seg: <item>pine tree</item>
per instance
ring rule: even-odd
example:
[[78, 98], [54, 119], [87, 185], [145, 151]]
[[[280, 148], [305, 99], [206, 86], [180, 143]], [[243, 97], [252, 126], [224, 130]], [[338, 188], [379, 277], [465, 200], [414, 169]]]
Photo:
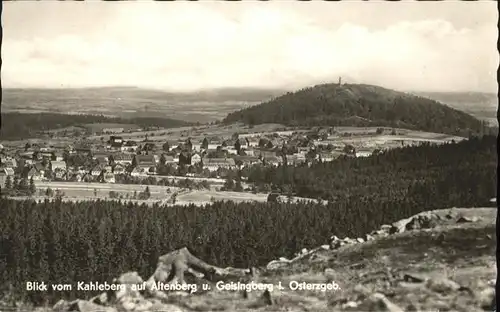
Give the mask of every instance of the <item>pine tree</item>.
[[49, 187], [46, 189], [45, 195], [48, 197], [52, 197], [54, 194], [53, 190]]
[[15, 176], [14, 177], [13, 182], [12, 189], [17, 190], [19, 186], [19, 179], [17, 175]]
[[168, 142], [165, 142], [162, 147], [163, 151], [168, 152], [170, 150], [170, 146]]
[[241, 148], [241, 144], [239, 140], [240, 139], [236, 139], [234, 146], [234, 147], [238, 153], [239, 155]]
[[242, 192], [243, 190], [243, 188], [240, 180], [237, 180], [235, 184], [234, 189], [237, 192]]
[[228, 177], [225, 182], [223, 188], [228, 191], [233, 190], [234, 188], [234, 182], [232, 178]]
[[205, 150], [209, 149], [208, 148], [209, 143], [207, 138], [205, 137], [203, 141], [202, 140], [202, 145], [201, 147]]
[[30, 195], [34, 195], [36, 192], [36, 187], [34, 182], [33, 177], [30, 178], [29, 187], [29, 193]]
[[12, 179], [11, 176], [7, 176], [5, 184], [5, 189], [7, 190], [11, 190], [13, 187], [12, 183]]
[[18, 190], [23, 191], [27, 191], [29, 189], [29, 185], [27, 179], [25, 178], [23, 178], [19, 181]]

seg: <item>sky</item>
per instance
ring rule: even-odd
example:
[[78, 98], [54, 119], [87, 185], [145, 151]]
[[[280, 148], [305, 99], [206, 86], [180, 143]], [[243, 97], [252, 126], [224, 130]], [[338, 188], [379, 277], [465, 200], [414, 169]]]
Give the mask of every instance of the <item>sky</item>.
[[68, 88], [100, 86], [130, 86], [177, 91], [232, 87], [282, 88], [290, 89], [337, 81], [340, 75], [345, 82], [373, 84], [404, 91], [466, 91], [497, 92], [496, 70], [500, 62], [496, 46], [498, 13], [495, 1], [464, 2], [460, 1], [424, 2], [360, 2], [356, 1], [328, 2], [319, 1], [303, 2], [292, 1], [250, 2], [156, 2], [148, 1], [102, 2], [11, 1], [3, 3], [2, 87]]

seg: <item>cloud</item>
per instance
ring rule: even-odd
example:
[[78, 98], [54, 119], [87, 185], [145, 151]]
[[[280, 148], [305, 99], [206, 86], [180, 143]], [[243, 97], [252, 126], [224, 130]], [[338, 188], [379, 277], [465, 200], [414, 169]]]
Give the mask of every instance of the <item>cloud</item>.
[[370, 29], [359, 23], [344, 23], [339, 27], [315, 22], [313, 17], [306, 18], [298, 13], [262, 6], [251, 7], [237, 14], [230, 15], [208, 6], [178, 5], [174, 11], [154, 3], [135, 6], [124, 4], [107, 20], [97, 32], [65, 33], [63, 29], [55, 36], [41, 36], [35, 39], [17, 39], [4, 34], [2, 78], [4, 86], [69, 87], [123, 85], [180, 90], [220, 87], [298, 87], [321, 82], [335, 81], [339, 75], [350, 77], [357, 82], [376, 84], [403, 90], [477, 90], [496, 91], [496, 70], [499, 61], [496, 49], [497, 31], [495, 25], [459, 29], [447, 20], [427, 20], [398, 22], [381, 29]]

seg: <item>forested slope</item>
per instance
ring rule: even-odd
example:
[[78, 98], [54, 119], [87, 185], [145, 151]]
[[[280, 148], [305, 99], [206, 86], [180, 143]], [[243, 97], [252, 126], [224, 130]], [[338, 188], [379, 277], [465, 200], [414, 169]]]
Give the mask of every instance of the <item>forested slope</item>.
[[129, 124], [134, 124], [143, 127], [149, 127], [153, 126], [169, 128], [191, 125], [187, 122], [173, 119], [163, 118], [132, 118], [128, 119], [122, 118], [114, 118], [97, 115], [73, 115], [50, 113], [35, 113], [31, 114], [23, 113], [2, 113], [1, 118], [0, 139], [5, 140], [12, 140], [27, 139], [37, 135], [37, 132], [74, 126], [79, 126], [92, 123], [106, 123]]
[[224, 123], [241, 122], [248, 124], [277, 123], [288, 125], [315, 126], [323, 125], [336, 126], [380, 126], [395, 127], [459, 135], [467, 135], [484, 131], [485, 124], [468, 114], [452, 108], [430, 99], [387, 89], [377, 86], [357, 84], [321, 84], [294, 92], [290, 92], [266, 102], [230, 114], [224, 119]]
[[458, 193], [479, 192], [485, 196], [494, 195], [496, 187], [496, 170], [497, 162], [496, 137], [486, 136], [480, 139], [474, 138], [454, 144], [413, 146], [390, 150], [365, 158], [342, 157], [331, 162], [319, 163], [308, 166], [254, 167], [246, 170], [245, 175], [258, 187], [268, 184], [267, 188], [287, 194], [293, 192], [296, 196], [318, 198], [335, 201], [342, 200], [354, 200], [371, 197], [392, 200], [397, 197], [405, 197], [425, 199], [438, 193], [437, 197], [444, 205]]

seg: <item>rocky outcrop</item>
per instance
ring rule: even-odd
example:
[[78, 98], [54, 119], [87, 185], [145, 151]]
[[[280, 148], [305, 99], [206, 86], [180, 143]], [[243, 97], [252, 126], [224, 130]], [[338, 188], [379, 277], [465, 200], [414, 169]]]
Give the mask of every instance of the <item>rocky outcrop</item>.
[[469, 217], [463, 216], [453, 208], [442, 211], [429, 211], [423, 212], [409, 218], [403, 219], [394, 223], [389, 225], [385, 224], [378, 229], [364, 235], [363, 237], [353, 238], [346, 237], [341, 239], [335, 235], [330, 237], [329, 245], [324, 245], [319, 248], [314, 249], [310, 251], [304, 248], [298, 253], [294, 259], [290, 260], [283, 258], [269, 262], [267, 266], [267, 270], [277, 270], [288, 266], [298, 260], [315, 253], [320, 249], [327, 250], [335, 250], [348, 245], [353, 245], [372, 241], [392, 235], [409, 231], [428, 229], [434, 228], [442, 224], [448, 224], [472, 222], [476, 222], [480, 219], [476, 217]]
[[251, 279], [254, 269], [222, 268], [210, 265], [191, 254], [187, 248], [182, 248], [160, 256], [156, 270], [152, 276], [145, 282], [137, 272], [128, 272], [112, 280], [113, 284], [121, 285], [117, 291], [103, 293], [88, 300], [78, 300], [71, 302], [62, 300], [54, 306], [52, 310], [63, 312], [69, 311], [94, 312], [135, 311], [133, 312], [148, 311], [180, 312], [185, 311], [182, 307], [164, 302], [171, 295], [187, 295], [201, 289], [201, 287], [189, 287], [187, 281], [189, 275], [189, 282], [191, 286], [197, 283], [209, 283], [221, 280], [240, 280]]

